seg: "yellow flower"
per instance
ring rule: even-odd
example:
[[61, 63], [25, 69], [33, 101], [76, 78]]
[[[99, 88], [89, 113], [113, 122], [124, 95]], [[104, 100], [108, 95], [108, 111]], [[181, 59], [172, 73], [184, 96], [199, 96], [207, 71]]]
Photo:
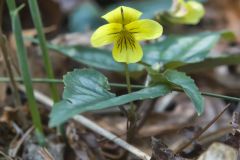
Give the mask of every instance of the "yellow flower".
[[172, 7], [170, 11], [170, 17], [168, 17], [169, 20], [174, 23], [187, 24], [195, 24], [199, 23], [199, 22], [203, 16], [204, 16], [205, 12], [204, 8], [202, 4], [196, 1], [190, 0], [186, 2], [183, 0], [174, 0], [173, 3]]
[[114, 60], [118, 62], [135, 63], [141, 60], [143, 56], [143, 52], [141, 47], [138, 41], [145, 40], [154, 39], [159, 37], [162, 35], [163, 29], [161, 25], [157, 22], [152, 20], [146, 19], [139, 20], [142, 13], [130, 7], [121, 6], [101, 17], [106, 20], [110, 24], [106, 24], [98, 28], [93, 34], [91, 38], [91, 42], [94, 47], [98, 47], [112, 43], [113, 43], [113, 50], [112, 52]]

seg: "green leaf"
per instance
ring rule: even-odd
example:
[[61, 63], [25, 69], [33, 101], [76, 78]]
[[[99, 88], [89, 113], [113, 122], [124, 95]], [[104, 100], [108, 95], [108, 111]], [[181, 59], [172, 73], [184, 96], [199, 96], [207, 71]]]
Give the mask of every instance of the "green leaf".
[[[74, 60], [83, 64], [97, 68], [113, 71], [117, 71], [120, 72], [124, 71], [124, 65], [113, 60], [111, 51], [91, 47], [83, 46], [65, 46], [49, 45], [49, 49], [50, 48], [59, 52], [68, 57], [69, 57]], [[129, 70], [132, 71], [140, 71], [144, 68], [140, 65], [136, 64], [129, 64]]]
[[190, 73], [191, 72], [195, 72], [210, 69], [223, 65], [235, 65], [240, 64], [240, 55], [231, 55], [229, 56], [215, 57], [205, 59], [205, 60], [199, 62], [186, 64], [179, 67], [178, 70], [181, 71]]
[[[142, 61], [152, 65], [157, 63], [161, 63], [165, 64], [165, 68], [176, 68], [184, 65], [188, 63], [192, 63], [201, 61], [205, 59], [209, 54], [211, 50], [223, 35], [229, 39], [231, 36], [229, 32], [204, 32], [202, 33], [185, 36], [170, 36], [163, 40], [152, 44], [143, 45], [144, 56]], [[62, 46], [49, 44], [48, 47], [55, 50], [64, 55], [69, 57], [74, 60], [89, 66], [107, 70], [120, 72], [124, 71], [124, 65], [113, 60], [111, 50], [101, 49], [85, 46]], [[129, 64], [130, 71], [141, 71], [145, 68], [141, 65], [137, 64]], [[38, 43], [35, 39], [27, 39], [33, 42]]]
[[216, 44], [219, 40], [224, 32], [203, 32], [198, 34], [183, 36], [170, 36], [165, 39], [162, 41], [144, 46], [144, 56], [143, 61], [150, 64], [160, 63], [164, 63], [165, 64], [170, 63], [173, 61], [177, 61], [180, 63], [190, 63], [200, 61], [206, 58], [209, 54], [211, 50]]
[[159, 85], [153, 87], [147, 88], [128, 94], [116, 97], [114, 96], [116, 95], [108, 91], [109, 87], [106, 77], [100, 73], [94, 70], [90, 69], [84, 69], [80, 70], [78, 69], [71, 72], [64, 76], [64, 82], [65, 86], [63, 96], [63, 100], [55, 104], [50, 115], [50, 127], [56, 126], [64, 122], [75, 115], [88, 111], [97, 110], [116, 106], [125, 104], [132, 101], [158, 97], [166, 94], [170, 92], [170, 89], [166, 86]]
[[200, 93], [199, 90], [192, 79], [185, 74], [186, 73], [175, 71], [177, 70], [167, 70], [164, 74], [164, 75], [168, 81], [182, 88], [187, 95], [193, 102], [195, 106], [196, 110], [199, 115], [202, 113], [203, 113], [204, 107], [204, 102], [203, 98]]

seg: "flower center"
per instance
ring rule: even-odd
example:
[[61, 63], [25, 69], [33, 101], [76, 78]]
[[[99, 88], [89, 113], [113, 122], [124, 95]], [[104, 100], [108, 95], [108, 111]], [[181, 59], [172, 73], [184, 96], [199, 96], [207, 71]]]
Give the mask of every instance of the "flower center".
[[130, 32], [123, 28], [123, 30], [119, 32], [116, 42], [117, 46], [120, 50], [121, 53], [123, 49], [127, 50], [130, 49], [134, 50], [135, 46], [136, 48], [135, 44], [135, 40], [131, 32]]

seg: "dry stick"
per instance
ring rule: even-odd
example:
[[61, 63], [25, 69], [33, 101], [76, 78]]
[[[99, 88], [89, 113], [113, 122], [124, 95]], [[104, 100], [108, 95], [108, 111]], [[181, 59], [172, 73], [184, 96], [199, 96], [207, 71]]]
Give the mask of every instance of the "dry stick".
[[40, 154], [44, 160], [56, 160], [54, 158], [49, 151], [45, 148], [41, 148], [38, 152]]
[[202, 145], [207, 144], [213, 141], [215, 141], [221, 137], [223, 137], [223, 136], [232, 132], [232, 127], [228, 126], [228, 127], [221, 128], [213, 132], [212, 132], [200, 137], [198, 140], [198, 142]]
[[[135, 133], [136, 132], [137, 132], [142, 128], [144, 124], [147, 120], [149, 117], [149, 116], [154, 108], [154, 103], [155, 105], [156, 100], [148, 100], [144, 102], [143, 102], [142, 106], [139, 107], [138, 114], [140, 118], [137, 122], [136, 127]], [[148, 105], [146, 106], [145, 107], [145, 102], [148, 102]]]
[[186, 148], [200, 137], [210, 126], [211, 128], [211, 124], [212, 126], [221, 116], [228, 108], [230, 105], [231, 104], [227, 104], [225, 108], [215, 117], [214, 118], [214, 119], [207, 124], [202, 130], [203, 131], [201, 131], [197, 134], [188, 142], [181, 147], [175, 151], [174, 152], [175, 154], [179, 154], [181, 152]]
[[[150, 160], [151, 158], [149, 155], [143, 152], [137, 148], [131, 145], [125, 141], [108, 131], [104, 129], [89, 119], [81, 115], [77, 115], [73, 117], [74, 120], [80, 123], [86, 127], [87, 128], [110, 140], [112, 141], [126, 150], [130, 152], [139, 158], [143, 160]], [[41, 92], [34, 90], [34, 94], [37, 100], [42, 103], [49, 107], [52, 107], [53, 105], [53, 100], [41, 93]], [[22, 91], [25, 91], [25, 89], [23, 85], [19, 86]]]
[[12, 158], [0, 150], [0, 155], [1, 155], [5, 158], [7, 159], [5, 160], [14, 160]]
[[4, 2], [6, 1], [2, 0], [0, 3], [0, 47], [2, 51], [3, 56], [6, 66], [10, 79], [13, 91], [13, 93], [16, 99], [15, 100], [15, 104], [16, 106], [20, 106], [21, 104], [20, 97], [18, 93], [18, 90], [16, 82], [14, 79], [14, 75], [12, 70], [9, 58], [10, 52], [9, 53], [9, 48], [7, 42], [6, 36], [3, 34], [2, 27], [3, 11]]
[[17, 154], [20, 148], [23, 143], [28, 137], [30, 134], [34, 129], [33, 125], [32, 127], [29, 128], [24, 134], [21, 138], [17, 143], [14, 149], [13, 148], [9, 154], [11, 157], [15, 157]]
[[18, 88], [15, 80], [14, 79], [14, 75], [9, 58], [10, 53], [8, 48], [9, 48], [8, 46], [6, 37], [2, 34], [1, 29], [0, 27], [0, 44], [3, 56], [6, 66], [9, 76], [13, 91], [13, 93], [16, 99], [15, 100], [15, 105], [17, 106], [21, 106], [21, 102], [20, 97], [18, 92]]

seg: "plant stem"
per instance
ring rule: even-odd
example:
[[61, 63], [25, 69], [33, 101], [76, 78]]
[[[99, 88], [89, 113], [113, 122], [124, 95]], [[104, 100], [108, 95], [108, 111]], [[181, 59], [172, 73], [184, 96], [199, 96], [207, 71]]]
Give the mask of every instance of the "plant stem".
[[[55, 79], [41, 78], [35, 78], [31, 79], [33, 83], [63, 83], [63, 80], [61, 79]], [[10, 79], [6, 77], [0, 77], [0, 83], [5, 83], [10, 81]], [[23, 79], [19, 77], [15, 77], [14, 80], [21, 83], [22, 81], [23, 83]]]
[[[47, 74], [48, 78], [54, 79], [54, 75], [52, 66], [51, 61], [49, 55], [49, 51], [47, 45], [46, 39], [44, 34], [43, 27], [41, 19], [41, 17], [38, 5], [36, 0], [28, 0], [28, 3], [30, 8], [32, 19], [36, 28], [38, 36], [39, 42], [40, 42], [40, 46], [43, 56], [44, 64]], [[57, 90], [56, 85], [53, 83], [51, 83], [50, 86], [50, 88], [53, 100], [56, 102], [60, 100]]]
[[7, 5], [10, 13], [12, 25], [12, 29], [15, 36], [17, 49], [17, 54], [21, 71], [21, 73], [23, 77], [24, 84], [26, 88], [26, 94], [28, 99], [29, 107], [32, 116], [34, 127], [35, 125], [35, 131], [38, 138], [38, 142], [42, 145], [45, 143], [41, 121], [40, 115], [38, 110], [36, 101], [33, 93], [33, 89], [29, 70], [27, 58], [27, 52], [25, 47], [24, 46], [23, 38], [22, 33], [22, 29], [18, 12], [20, 9], [24, 6], [20, 6], [21, 8], [16, 8], [16, 4], [14, 0], [7, 0]]
[[[218, 94], [206, 92], [200, 92], [201, 95], [211, 97], [223, 99], [225, 100], [236, 101], [240, 102], [240, 98], [228, 96]], [[174, 91], [181, 92], [185, 92], [181, 89], [174, 89]]]
[[[211, 97], [223, 99], [225, 100], [236, 101], [240, 102], [240, 98], [236, 97], [222, 95], [213, 93], [205, 92], [201, 92], [201, 95]], [[33, 78], [32, 81], [34, 83], [63, 83], [63, 80], [61, 79], [55, 79], [39, 78]], [[109, 83], [110, 86], [115, 87], [123, 88], [127, 87], [127, 84], [113, 83]], [[5, 83], [10, 81], [10, 79], [6, 77], [0, 77], [0, 83]], [[142, 85], [131, 85], [131, 88], [139, 89], [148, 88]], [[15, 77], [14, 80], [18, 82], [23, 82], [22, 78], [18, 77]], [[174, 89], [174, 91], [181, 92], [183, 92], [183, 90], [178, 89]]]
[[129, 73], [128, 64], [125, 64], [125, 71], [126, 81], [128, 93], [131, 93], [132, 91], [131, 86], [130, 77]]
[[240, 98], [228, 96], [218, 94], [205, 92], [201, 92], [201, 96], [202, 95], [210, 97], [218, 98], [226, 100], [235, 101], [239, 101], [240, 103]]
[[[136, 110], [134, 105], [133, 102], [130, 102], [130, 109], [128, 110], [128, 114], [127, 131], [127, 140], [130, 144], [133, 140], [134, 135], [136, 128]], [[132, 91], [131, 87], [130, 76], [129, 72], [128, 65], [129, 64], [125, 63], [125, 69], [126, 81], [128, 93], [131, 93]]]
[[10, 54], [7, 45], [8, 47], [6, 37], [3, 35], [1, 31], [0, 32], [0, 44], [3, 56], [5, 62], [9, 77], [10, 77], [10, 81], [12, 86], [13, 94], [15, 97], [15, 106], [17, 107], [21, 106], [21, 102], [20, 97], [18, 93], [18, 88], [16, 83], [14, 79], [14, 76], [11, 66], [8, 55]]

